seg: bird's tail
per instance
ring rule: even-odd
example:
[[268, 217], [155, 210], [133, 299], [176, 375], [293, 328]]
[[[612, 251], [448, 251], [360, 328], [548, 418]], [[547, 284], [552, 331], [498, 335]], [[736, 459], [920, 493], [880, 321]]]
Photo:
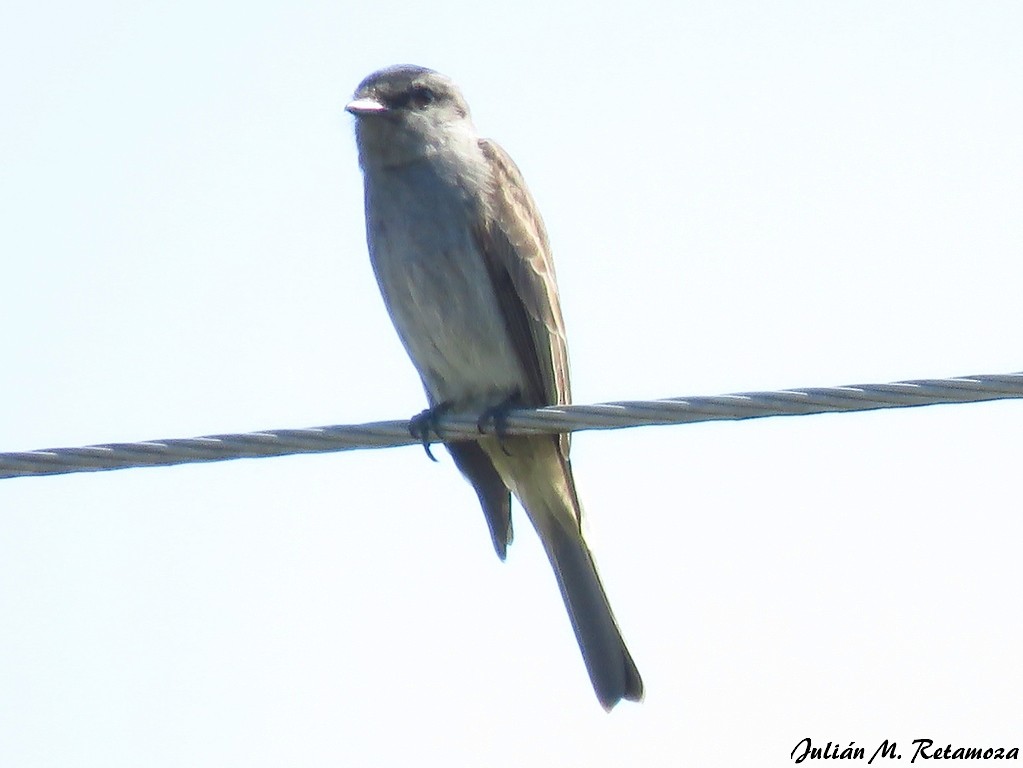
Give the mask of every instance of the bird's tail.
[[604, 708], [610, 710], [622, 699], [639, 701], [643, 694], [643, 684], [638, 670], [626, 646], [613, 615], [589, 549], [578, 530], [565, 530], [555, 518], [540, 534], [557, 579], [583, 658], [597, 696]]
[[562, 454], [555, 440], [532, 438], [508, 438], [498, 451], [493, 445], [488, 452], [501, 475], [525, 508], [541, 539], [556, 576], [583, 658], [597, 696], [604, 708], [610, 710], [622, 699], [641, 700], [643, 693], [642, 679], [618, 628], [590, 552], [582, 536], [579, 523], [581, 511], [569, 462]]

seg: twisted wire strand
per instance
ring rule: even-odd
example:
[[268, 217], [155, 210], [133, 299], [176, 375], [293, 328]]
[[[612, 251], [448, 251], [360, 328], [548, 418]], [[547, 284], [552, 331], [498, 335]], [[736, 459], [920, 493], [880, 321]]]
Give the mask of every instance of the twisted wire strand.
[[[505, 435], [528, 435], [673, 424], [899, 408], [1023, 398], [1023, 372], [820, 388], [803, 388], [773, 391], [564, 406], [510, 411], [501, 429]], [[0, 454], [0, 479], [230, 460], [401, 446], [421, 442], [410, 434], [408, 420], [276, 430], [29, 451]], [[445, 441], [472, 440], [484, 433], [494, 434], [494, 423], [479, 424], [480, 415], [450, 413], [438, 417], [436, 424]]]

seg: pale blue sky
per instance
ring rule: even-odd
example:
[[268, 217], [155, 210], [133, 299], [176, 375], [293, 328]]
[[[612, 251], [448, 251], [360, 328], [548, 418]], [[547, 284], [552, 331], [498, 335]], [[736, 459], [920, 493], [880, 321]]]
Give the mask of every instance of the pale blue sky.
[[[0, 451], [407, 417], [424, 406], [419, 384], [383, 309], [365, 254], [360, 179], [345, 99], [370, 70], [401, 61], [433, 66], [461, 82], [481, 131], [502, 143], [519, 163], [547, 220], [557, 262], [578, 402], [1023, 370], [1020, 294], [1023, 283], [1023, 7], [1005, 2], [515, 3], [500, 11], [474, 3], [7, 2], [0, 9], [0, 361]], [[647, 701], [605, 714], [595, 701], [548, 565], [523, 514], [506, 564], [496, 560], [474, 495], [446, 457], [436, 466], [414, 448], [0, 482], [0, 764], [6, 766], [633, 765], [783, 765], [800, 738], [867, 745], [920, 738], [979, 746], [1019, 743], [1023, 694], [1019, 474], [1023, 405], [1008, 403], [580, 434], [572, 455], [592, 545], [619, 621], [647, 685]]]

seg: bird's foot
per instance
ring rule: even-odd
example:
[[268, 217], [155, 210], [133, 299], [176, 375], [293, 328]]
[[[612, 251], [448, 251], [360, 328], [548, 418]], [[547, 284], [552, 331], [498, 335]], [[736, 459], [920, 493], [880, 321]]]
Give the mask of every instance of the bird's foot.
[[484, 410], [477, 422], [478, 431], [483, 435], [489, 422], [492, 426], [499, 445], [503, 453], [507, 456], [511, 455], [506, 446], [505, 439], [507, 435], [507, 417], [509, 412], [522, 405], [521, 393], [517, 391], [497, 404]]
[[439, 421], [441, 417], [451, 410], [453, 406], [453, 402], [444, 402], [425, 410], [410, 419], [409, 424], [409, 434], [420, 441], [427, 455], [432, 461], [438, 462], [431, 450], [431, 434], [440, 440], [441, 436], [439, 428]]

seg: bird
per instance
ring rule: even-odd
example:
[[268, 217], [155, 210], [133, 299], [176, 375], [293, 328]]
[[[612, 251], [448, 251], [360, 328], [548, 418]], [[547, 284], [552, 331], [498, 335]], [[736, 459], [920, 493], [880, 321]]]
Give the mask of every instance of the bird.
[[[420, 376], [429, 403], [425, 418], [449, 410], [490, 414], [498, 425], [509, 408], [563, 405], [571, 401], [566, 337], [548, 236], [539, 211], [515, 162], [496, 142], [479, 136], [462, 91], [448, 76], [417, 65], [396, 65], [373, 72], [360, 83], [345, 109], [355, 117], [355, 135], [364, 186], [367, 245], [376, 280], [395, 329]], [[582, 509], [569, 458], [570, 435], [512, 436], [497, 431], [474, 440], [445, 442], [448, 452], [479, 498], [498, 557], [503, 561], [512, 538], [511, 495], [516, 496], [540, 538], [555, 575], [597, 699], [607, 712], [622, 700], [642, 700], [643, 681], [622, 636], [581, 529]]]

